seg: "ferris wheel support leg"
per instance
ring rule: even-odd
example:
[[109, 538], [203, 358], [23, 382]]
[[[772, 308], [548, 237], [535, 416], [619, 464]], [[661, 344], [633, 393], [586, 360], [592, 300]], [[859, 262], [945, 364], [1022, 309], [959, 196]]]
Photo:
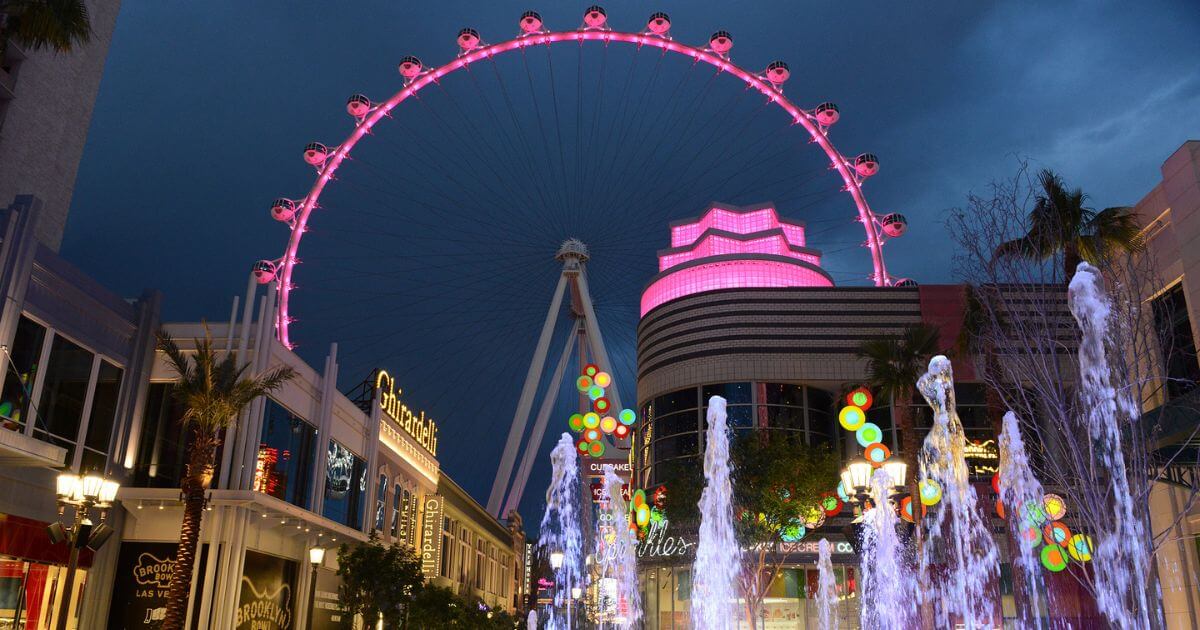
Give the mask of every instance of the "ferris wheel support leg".
[[512, 422], [509, 434], [487, 505], [488, 512], [499, 518], [503, 516], [499, 512], [506, 490], [512, 477], [514, 461], [524, 432], [544, 367], [549, 345], [561, 307], [567, 281], [566, 275], [561, 275], [558, 283], [531, 362]]
[[532, 465], [538, 454], [554, 404], [558, 399], [558, 394], [566, 367], [572, 353], [572, 349], [577, 336], [573, 334], [569, 334], [545, 395], [515, 478], [502, 514], [507, 515], [511, 510], [518, 509], [531, 472]]
[[616, 379], [598, 324], [588, 288], [585, 271], [581, 270], [576, 279], [584, 311], [584, 320], [590, 347], [593, 355], [597, 360], [602, 370], [614, 376], [606, 394], [615, 409], [619, 410], [624, 408], [621, 402]]

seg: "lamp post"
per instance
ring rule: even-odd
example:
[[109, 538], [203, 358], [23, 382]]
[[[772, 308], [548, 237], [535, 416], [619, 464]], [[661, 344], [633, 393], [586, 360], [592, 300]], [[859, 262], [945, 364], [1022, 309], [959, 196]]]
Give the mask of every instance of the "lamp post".
[[[559, 571], [564, 563], [565, 556], [563, 552], [559, 550], [554, 550], [549, 555], [549, 559], [551, 567], [554, 573], [554, 587], [555, 595], [552, 601], [552, 609], [557, 609], [559, 605], [559, 598], [562, 592], [562, 586]], [[568, 614], [568, 626], [569, 624], [569, 612]]]
[[[74, 577], [77, 567], [80, 550], [86, 546], [94, 551], [99, 549], [113, 533], [114, 529], [105, 522], [107, 511], [112, 505], [120, 485], [97, 475], [81, 476], [64, 472], [57, 477], [56, 490], [59, 520], [47, 527], [47, 532], [53, 545], [66, 541], [69, 545], [69, 559], [60, 601], [58, 616], [55, 626], [57, 630], [66, 630], [70, 609]], [[71, 526], [64, 525], [62, 519], [68, 506], [75, 508]], [[94, 523], [91, 519], [93, 509], [98, 510], [99, 524]]]
[[[864, 459], [851, 461], [840, 474], [842, 483], [848, 493], [853, 492], [852, 501], [862, 506], [866, 505], [870, 496], [872, 478], [875, 468], [872, 464]], [[903, 490], [907, 473], [907, 464], [899, 460], [891, 460], [881, 466], [892, 482], [888, 494], [893, 495]]]
[[315, 613], [315, 595], [319, 569], [322, 565], [326, 550], [322, 547], [312, 547], [309, 551], [309, 557], [312, 570], [310, 585], [309, 612], [307, 625], [310, 630], [314, 627]]

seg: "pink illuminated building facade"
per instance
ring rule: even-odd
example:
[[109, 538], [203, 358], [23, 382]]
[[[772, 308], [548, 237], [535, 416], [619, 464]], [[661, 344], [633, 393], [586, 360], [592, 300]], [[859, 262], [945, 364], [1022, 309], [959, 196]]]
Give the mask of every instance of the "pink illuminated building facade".
[[833, 280], [820, 266], [820, 251], [807, 247], [804, 223], [781, 218], [772, 203], [766, 203], [744, 207], [713, 203], [701, 217], [671, 223], [671, 247], [658, 252], [659, 270], [642, 294], [640, 312], [643, 317], [657, 306], [688, 295], [720, 289], [811, 287], [833, 287]]

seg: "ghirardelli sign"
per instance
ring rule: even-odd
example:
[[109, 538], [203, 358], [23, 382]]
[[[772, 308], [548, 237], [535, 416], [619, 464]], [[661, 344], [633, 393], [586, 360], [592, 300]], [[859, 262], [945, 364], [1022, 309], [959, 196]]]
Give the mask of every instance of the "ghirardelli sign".
[[419, 549], [421, 557], [422, 571], [425, 576], [429, 578], [437, 577], [440, 572], [441, 549], [442, 545], [443, 498], [439, 495], [430, 495], [425, 498], [424, 505], [424, 516]]

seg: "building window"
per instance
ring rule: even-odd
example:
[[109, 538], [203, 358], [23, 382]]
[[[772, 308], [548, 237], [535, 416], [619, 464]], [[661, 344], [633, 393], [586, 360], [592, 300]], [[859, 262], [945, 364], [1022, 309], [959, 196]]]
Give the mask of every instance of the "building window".
[[268, 398], [257, 457], [253, 489], [304, 508], [309, 508], [311, 491], [311, 468], [317, 437], [316, 428], [275, 401]]
[[0, 427], [12, 430], [20, 430], [30, 415], [30, 395], [39, 367], [46, 331], [44, 327], [23, 316], [19, 320], [13, 342], [6, 361], [6, 375], [0, 400]]
[[377, 488], [377, 494], [374, 530], [382, 532], [385, 526], [385, 517], [386, 495], [389, 481], [387, 475], [380, 472]]
[[[134, 479], [136, 486], [166, 488], [179, 487], [186, 459], [186, 447], [188, 436], [182, 424], [184, 409], [172, 394], [174, 383], [150, 383], [146, 409], [135, 462]], [[218, 458], [222, 449], [217, 449]]]
[[401, 537], [402, 516], [402, 505], [406, 507], [407, 501], [406, 491], [403, 490], [401, 485], [398, 482], [393, 489], [393, 507], [391, 535], [394, 539], [407, 541], [407, 536]]
[[366, 480], [364, 460], [336, 441], [330, 440], [328, 444], [326, 463], [325, 497], [322, 516], [356, 529], [361, 527], [363, 504], [366, 492]]
[[55, 336], [47, 365], [42, 392], [36, 411], [38, 419], [34, 428], [34, 435], [67, 449], [66, 462], [73, 462], [74, 454], [95, 355], [61, 336]]
[[121, 387], [123, 371], [107, 361], [101, 360], [99, 365], [86, 432], [81, 462], [81, 471], [103, 471], [107, 463], [112, 432], [117, 410], [117, 403]]
[[1193, 390], [1200, 381], [1200, 363], [1197, 358], [1197, 345], [1192, 331], [1188, 307], [1181, 283], [1177, 283], [1153, 301], [1153, 308], [1156, 330], [1162, 347], [1166, 381], [1167, 399], [1177, 398]]

